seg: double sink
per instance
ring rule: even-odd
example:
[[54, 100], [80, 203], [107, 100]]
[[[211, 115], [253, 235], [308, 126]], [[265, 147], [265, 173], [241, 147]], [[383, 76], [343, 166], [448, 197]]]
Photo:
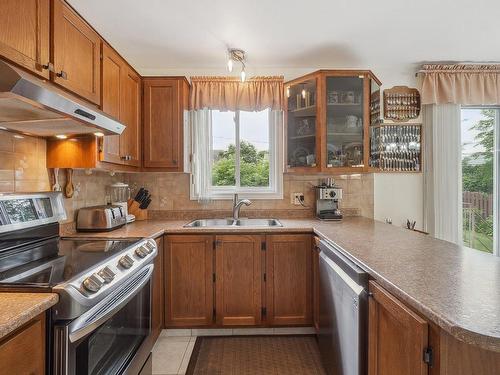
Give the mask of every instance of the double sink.
[[246, 218], [238, 219], [233, 219], [230, 218], [226, 219], [200, 219], [194, 220], [183, 226], [189, 228], [217, 227], [227, 228], [234, 227], [282, 227], [281, 222], [277, 219], [250, 219]]

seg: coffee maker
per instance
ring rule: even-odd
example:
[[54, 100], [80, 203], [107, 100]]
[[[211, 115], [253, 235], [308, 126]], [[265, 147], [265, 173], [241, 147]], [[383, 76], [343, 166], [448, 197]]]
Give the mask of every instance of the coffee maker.
[[342, 214], [339, 207], [339, 203], [342, 198], [342, 189], [335, 186], [332, 178], [329, 178], [319, 186], [315, 186], [316, 194], [316, 217], [321, 220], [326, 220], [337, 221], [342, 219]]

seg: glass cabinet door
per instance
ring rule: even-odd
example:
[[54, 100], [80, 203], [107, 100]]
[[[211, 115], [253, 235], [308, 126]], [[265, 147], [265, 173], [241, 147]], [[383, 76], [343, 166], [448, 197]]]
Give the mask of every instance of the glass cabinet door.
[[286, 88], [286, 94], [288, 103], [287, 110], [287, 168], [308, 167], [316, 167], [317, 163], [316, 131], [317, 123], [317, 113], [316, 109], [317, 99], [317, 88], [316, 79], [312, 79], [291, 85]]
[[326, 143], [327, 167], [342, 167], [347, 168], [364, 166], [364, 78], [357, 76], [326, 76]]

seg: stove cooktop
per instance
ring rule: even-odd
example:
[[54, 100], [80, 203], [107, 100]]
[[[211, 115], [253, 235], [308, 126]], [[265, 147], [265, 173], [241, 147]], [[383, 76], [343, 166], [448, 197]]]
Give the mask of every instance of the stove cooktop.
[[132, 240], [122, 239], [118, 240], [80, 239], [56, 239], [30, 246], [22, 250], [0, 255], [0, 286], [7, 285], [21, 287], [52, 287], [78, 277], [78, 276], [87, 272], [107, 259], [121, 253], [130, 247], [140, 242], [140, 240]]

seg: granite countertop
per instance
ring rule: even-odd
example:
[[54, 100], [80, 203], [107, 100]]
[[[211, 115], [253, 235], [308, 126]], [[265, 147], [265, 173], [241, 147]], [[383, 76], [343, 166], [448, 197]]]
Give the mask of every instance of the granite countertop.
[[466, 248], [422, 234], [366, 218], [354, 217], [346, 218], [341, 222], [324, 222], [314, 219], [282, 219], [283, 228], [182, 228], [186, 221], [166, 221], [156, 220], [136, 222], [114, 231], [106, 233], [82, 234], [91, 237], [110, 237], [114, 238], [137, 237], [154, 237], [167, 233], [229, 233], [237, 231], [249, 233], [312, 232], [342, 248], [345, 254], [360, 265], [381, 285], [409, 306], [455, 337], [465, 342], [500, 353], [500, 258]]
[[13, 293], [7, 292], [5, 293], [0, 293], [0, 340], [4, 337], [57, 303], [58, 299], [58, 295], [54, 293]]

